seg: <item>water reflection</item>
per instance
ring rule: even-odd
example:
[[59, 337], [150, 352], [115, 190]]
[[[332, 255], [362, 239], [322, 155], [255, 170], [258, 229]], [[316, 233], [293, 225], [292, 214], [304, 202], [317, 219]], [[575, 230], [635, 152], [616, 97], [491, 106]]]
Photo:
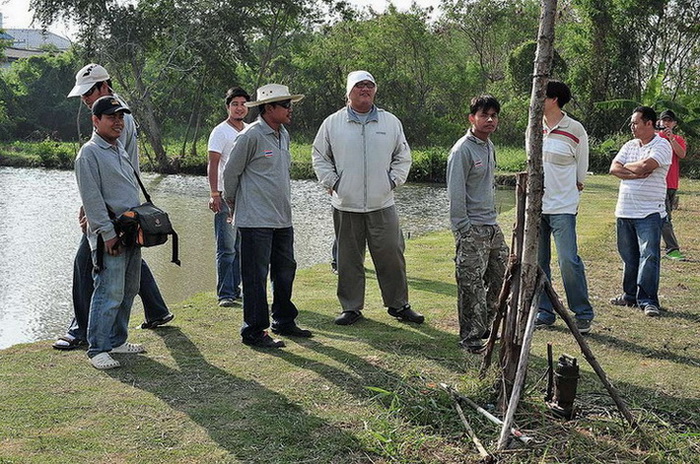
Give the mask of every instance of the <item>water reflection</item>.
[[[71, 293], [72, 261], [81, 234], [76, 219], [80, 203], [73, 172], [0, 167], [0, 295], [0, 349], [19, 343], [51, 338], [63, 333], [72, 315]], [[170, 263], [170, 245], [143, 250], [167, 302], [178, 302], [198, 292], [215, 290], [214, 244], [212, 214], [207, 208], [208, 186], [204, 177], [182, 176], [163, 176], [144, 174], [144, 181], [155, 202], [169, 213], [180, 236], [181, 269]], [[294, 181], [292, 187], [293, 214], [295, 230], [295, 253], [300, 268], [329, 261], [333, 234], [330, 204], [328, 194], [313, 181]], [[407, 185], [396, 191], [397, 205], [404, 233], [411, 237], [449, 227], [445, 186], [427, 185]], [[512, 208], [512, 191], [500, 191], [499, 196], [500, 209]], [[132, 326], [142, 321], [142, 308], [137, 301], [132, 318]]]

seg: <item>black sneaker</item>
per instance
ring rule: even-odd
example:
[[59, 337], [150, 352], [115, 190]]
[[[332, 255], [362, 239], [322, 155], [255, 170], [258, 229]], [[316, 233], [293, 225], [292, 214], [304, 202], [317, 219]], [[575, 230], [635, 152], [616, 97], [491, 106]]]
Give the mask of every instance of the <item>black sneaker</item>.
[[591, 330], [591, 320], [576, 319], [576, 325], [578, 329], [581, 334], [586, 334], [590, 332]]
[[281, 348], [285, 346], [284, 342], [278, 339], [274, 339], [267, 334], [267, 332], [263, 332], [262, 336], [255, 338], [243, 338], [242, 341], [245, 345], [261, 348]]
[[636, 302], [630, 301], [625, 298], [624, 295], [621, 295], [610, 299], [610, 304], [618, 306], [635, 307], [637, 306]]
[[414, 311], [408, 303], [401, 308], [388, 308], [387, 313], [401, 321], [406, 321], [415, 323], [420, 324], [424, 322], [424, 316], [421, 314]]
[[351, 325], [358, 321], [358, 320], [362, 318], [362, 313], [359, 311], [343, 311], [340, 316], [337, 317], [334, 322], [338, 325]]
[[472, 340], [463, 340], [459, 342], [459, 346], [466, 351], [473, 354], [479, 354], [483, 352], [485, 348], [486, 344], [484, 343], [487, 341], [480, 339], [474, 339]]
[[141, 324], [141, 329], [154, 329], [162, 325], [166, 324], [174, 319], [174, 314], [169, 313], [162, 318], [151, 321], [146, 321]]
[[311, 338], [313, 335], [311, 331], [306, 329], [302, 329], [295, 324], [282, 327], [272, 327], [271, 331], [276, 334], [285, 336], [307, 338]]

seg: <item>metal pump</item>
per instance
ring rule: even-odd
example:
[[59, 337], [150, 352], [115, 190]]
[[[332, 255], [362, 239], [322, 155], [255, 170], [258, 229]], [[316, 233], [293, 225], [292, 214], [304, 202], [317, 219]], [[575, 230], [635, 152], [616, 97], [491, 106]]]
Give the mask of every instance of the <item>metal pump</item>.
[[564, 353], [559, 359], [555, 370], [553, 364], [551, 344], [548, 344], [548, 353], [549, 371], [546, 401], [547, 406], [556, 414], [568, 420], [572, 419], [576, 414], [575, 402], [577, 386], [579, 377], [579, 368], [576, 358]]

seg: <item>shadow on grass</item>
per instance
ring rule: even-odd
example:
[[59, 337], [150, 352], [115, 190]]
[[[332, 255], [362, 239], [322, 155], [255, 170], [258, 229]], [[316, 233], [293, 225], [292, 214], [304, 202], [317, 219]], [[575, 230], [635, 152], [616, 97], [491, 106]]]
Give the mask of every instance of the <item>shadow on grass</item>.
[[[456, 298], [457, 296], [457, 287], [456, 283], [449, 283], [442, 281], [417, 278], [418, 277], [407, 276], [407, 281], [410, 288], [423, 292], [440, 294]], [[368, 278], [377, 283], [376, 273], [374, 269], [366, 269], [365, 271]]]
[[182, 412], [206, 431], [209, 437], [230, 454], [243, 462], [299, 462], [307, 460], [322, 462], [357, 462], [370, 461], [356, 438], [324, 420], [309, 414], [283, 396], [254, 381], [239, 378], [207, 362], [195, 344], [178, 327], [164, 327], [154, 332], [161, 337], [180, 369], [174, 369], [147, 357], [140, 357], [130, 371], [108, 371], [109, 375], [122, 382], [154, 394], [174, 409]]
[[[639, 354], [645, 357], [669, 361], [696, 367], [700, 367], [700, 359], [695, 357], [679, 355], [673, 352], [665, 350], [661, 350], [647, 347], [637, 344], [615, 337], [597, 332], [592, 332], [584, 336], [589, 339], [594, 340], [603, 345], [612, 346], [619, 349]], [[548, 331], [556, 331], [564, 333], [570, 332], [565, 326], [554, 326], [544, 329]]]

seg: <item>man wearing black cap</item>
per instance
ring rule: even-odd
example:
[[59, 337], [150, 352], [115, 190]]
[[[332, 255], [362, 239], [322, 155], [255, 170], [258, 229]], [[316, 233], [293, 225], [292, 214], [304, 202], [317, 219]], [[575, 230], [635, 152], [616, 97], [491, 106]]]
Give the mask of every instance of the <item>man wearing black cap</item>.
[[665, 205], [666, 209], [667, 217], [662, 229], [662, 235], [665, 245], [666, 257], [672, 259], [681, 261], [686, 260], [679, 247], [678, 241], [675, 235], [672, 222], [672, 212], [673, 206], [676, 201], [676, 194], [679, 186], [680, 170], [680, 160], [686, 157], [686, 143], [683, 137], [673, 132], [677, 125], [677, 121], [675, 113], [671, 110], [664, 110], [660, 116], [660, 124], [659, 136], [668, 140], [673, 151], [672, 163], [667, 174], [667, 192]]
[[[62, 336], [53, 344], [53, 348], [60, 350], [71, 350], [85, 344], [89, 310], [93, 289], [91, 257], [87, 239], [83, 236], [75, 257], [72, 289], [74, 317], [66, 334]], [[93, 103], [101, 97], [110, 96], [118, 100], [125, 107], [129, 106], [113, 91], [110, 76], [105, 68], [98, 64], [90, 63], [79, 70], [75, 77], [75, 85], [68, 94], [67, 98], [78, 97], [88, 108], [92, 108]], [[171, 321], [175, 317], [169, 310], [161, 294], [153, 275], [145, 261], [142, 261], [141, 281], [139, 293], [143, 303], [145, 318], [142, 328], [152, 329]], [[139, 161], [137, 143], [137, 128], [133, 115], [126, 113], [123, 119], [123, 126], [119, 138], [133, 165], [138, 171]], [[85, 220], [81, 208], [80, 216], [81, 224]]]
[[105, 96], [97, 100], [92, 106], [92, 122], [95, 129], [91, 138], [81, 149], [75, 161], [76, 178], [87, 222], [87, 237], [95, 264], [102, 258], [102, 266], [100, 272], [93, 272], [94, 288], [91, 300], [87, 336], [89, 346], [87, 354], [94, 368], [105, 370], [119, 367], [120, 363], [111, 357], [110, 353], [140, 353], [145, 351], [142, 346], [126, 342], [128, 331], [128, 323], [133, 300], [139, 289], [141, 265], [141, 251], [137, 246], [123, 247], [111, 219], [140, 204], [139, 189], [134, 168], [119, 138], [124, 128], [124, 115], [131, 111], [113, 96]]

